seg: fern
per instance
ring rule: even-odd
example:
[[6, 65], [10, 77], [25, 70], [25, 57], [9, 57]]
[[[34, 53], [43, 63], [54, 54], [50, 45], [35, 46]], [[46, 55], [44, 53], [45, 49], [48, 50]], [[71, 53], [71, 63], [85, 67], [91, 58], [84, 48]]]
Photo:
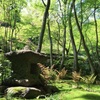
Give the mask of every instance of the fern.
[[56, 69], [57, 74], [58, 72], [57, 78], [60, 79], [64, 79], [67, 73], [67, 69], [66, 71], [65, 66], [62, 70], [61, 68], [61, 71], [57, 71]]
[[74, 82], [78, 82], [80, 79], [80, 74], [82, 73], [78, 72], [74, 71], [73, 73], [72, 71], [72, 77], [74, 81]]
[[97, 76], [96, 76], [93, 74], [83, 77], [79, 77], [88, 85], [88, 88], [90, 88], [90, 85], [93, 84]]
[[73, 73], [72, 71], [72, 76], [73, 80], [76, 84], [77, 86], [74, 88], [78, 88], [79, 87], [79, 83], [81, 71], [79, 72], [74, 71]]
[[62, 68], [61, 71], [59, 71], [53, 68], [56, 66], [52, 65], [50, 68], [45, 66], [40, 63], [38, 63], [39, 68], [40, 66], [41, 71], [40, 76], [41, 74], [41, 77], [47, 81], [52, 80], [61, 79], [65, 78], [67, 71], [64, 66], [63, 70]]
[[91, 75], [83, 77], [79, 77], [86, 83], [89, 84], [93, 84], [96, 78], [97, 77], [93, 74], [91, 74]]
[[40, 74], [42, 78], [46, 80], [46, 82], [50, 81], [51, 80], [56, 80], [57, 76], [57, 75], [54, 69], [53, 70], [54, 66], [55, 65], [51, 66], [51, 68], [45, 66], [40, 63], [38, 63], [38, 65], [41, 69], [41, 73]]

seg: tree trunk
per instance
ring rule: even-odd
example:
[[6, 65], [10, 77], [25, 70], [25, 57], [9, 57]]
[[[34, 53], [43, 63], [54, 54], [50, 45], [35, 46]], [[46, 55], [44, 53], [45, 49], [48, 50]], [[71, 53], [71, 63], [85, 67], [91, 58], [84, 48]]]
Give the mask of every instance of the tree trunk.
[[50, 23], [49, 18], [47, 23], [48, 27], [48, 34], [50, 42], [50, 66], [54, 65], [53, 64], [53, 60], [52, 51], [53, 47], [52, 42], [51, 32], [50, 27]]
[[80, 34], [81, 40], [82, 38], [82, 43], [88, 58], [89, 63], [90, 65], [91, 73], [95, 73], [95, 69], [94, 69], [92, 60], [90, 56], [90, 54], [85, 41], [84, 36], [83, 34], [80, 26], [79, 23], [77, 16], [76, 9], [75, 8], [75, 4], [74, 6], [74, 12], [76, 23]]
[[100, 64], [99, 53], [98, 48], [99, 50], [98, 45], [99, 40], [98, 37], [98, 27], [96, 17], [96, 2], [95, 0], [94, 11], [94, 20], [95, 26], [96, 38], [96, 54], [98, 62], [98, 66], [99, 65], [97, 69], [96, 67], [97, 72], [96, 70], [97, 74], [100, 73]]
[[50, 4], [50, 0], [47, 0], [47, 4], [46, 7], [43, 18], [42, 26], [39, 40], [38, 45], [37, 52], [41, 52], [43, 40], [45, 30], [46, 24], [46, 22], [48, 15]]
[[59, 22], [57, 22], [58, 28], [57, 41], [57, 48], [58, 56], [60, 52], [59, 47], [60, 35], [60, 26]]
[[70, 14], [68, 22], [69, 20], [69, 26], [70, 36], [72, 44], [74, 56], [74, 61], [73, 65], [74, 67], [74, 71], [75, 71], [79, 72], [78, 61], [78, 56], [76, 47], [74, 38], [73, 33], [72, 26], [71, 22], [72, 23], [71, 19], [72, 9], [73, 9], [75, 0], [73, 0], [73, 1], [70, 8], [70, 13], [69, 11]]
[[65, 54], [66, 42], [66, 25], [65, 24], [64, 29], [63, 42], [63, 46], [62, 57], [60, 69], [61, 69], [64, 63], [65, 58]]
[[[62, 13], [62, 23], [64, 28], [63, 39], [63, 46], [62, 50], [63, 48], [62, 53], [62, 58], [60, 68], [61, 69], [64, 63], [65, 59], [65, 55], [66, 41], [66, 21], [67, 23], [66, 14], [67, 16], [66, 10], [67, 0], [65, 0], [64, 2], [63, 0], [63, 4], [64, 8], [62, 9], [64, 9]], [[61, 9], [61, 4], [60, 0], [58, 1], [60, 6], [60, 11]]]

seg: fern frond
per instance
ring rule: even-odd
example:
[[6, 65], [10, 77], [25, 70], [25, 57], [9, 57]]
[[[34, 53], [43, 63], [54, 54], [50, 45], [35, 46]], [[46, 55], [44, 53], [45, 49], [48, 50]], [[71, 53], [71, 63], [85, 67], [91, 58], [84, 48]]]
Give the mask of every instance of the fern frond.
[[81, 76], [80, 75], [81, 73], [79, 71], [79, 73], [75, 71], [73, 72], [72, 73], [72, 77], [75, 82], [79, 81], [79, 80]]
[[96, 78], [97, 77], [93, 74], [91, 74], [91, 75], [83, 77], [79, 77], [86, 83], [89, 84], [93, 84]]

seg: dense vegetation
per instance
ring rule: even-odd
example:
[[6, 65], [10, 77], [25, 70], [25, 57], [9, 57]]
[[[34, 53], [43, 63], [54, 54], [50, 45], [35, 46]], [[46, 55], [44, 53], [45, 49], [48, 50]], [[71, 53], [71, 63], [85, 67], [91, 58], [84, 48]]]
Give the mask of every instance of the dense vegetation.
[[[93, 83], [99, 83], [100, 85], [100, 40], [99, 42], [100, 34], [100, 14], [99, 16], [100, 10], [100, 0], [0, 0], [0, 54], [0, 83], [2, 83], [4, 79], [10, 77], [11, 69], [10, 71], [11, 63], [5, 58], [4, 54], [11, 51], [16, 51], [24, 49], [29, 49], [39, 53], [47, 54], [50, 58], [48, 65], [50, 67], [53, 65], [55, 65], [54, 69], [51, 68], [53, 73], [51, 76], [54, 80], [58, 80], [58, 76], [62, 75], [61, 76], [61, 80], [63, 76], [64, 79], [72, 79], [72, 76], [77, 85], [81, 78], [81, 80], [82, 80], [89, 85]], [[74, 72], [74, 75], [71, 73]], [[85, 76], [90, 75], [87, 77]], [[81, 99], [84, 100], [86, 99]]]

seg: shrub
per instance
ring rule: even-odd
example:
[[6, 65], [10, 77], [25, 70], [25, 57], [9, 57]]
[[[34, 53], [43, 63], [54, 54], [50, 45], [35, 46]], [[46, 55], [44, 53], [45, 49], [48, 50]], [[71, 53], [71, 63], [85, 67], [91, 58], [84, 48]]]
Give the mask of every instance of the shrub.
[[11, 73], [11, 65], [10, 61], [5, 58], [3, 53], [1, 53], [0, 56], [0, 78], [2, 83], [5, 79], [10, 77]]

